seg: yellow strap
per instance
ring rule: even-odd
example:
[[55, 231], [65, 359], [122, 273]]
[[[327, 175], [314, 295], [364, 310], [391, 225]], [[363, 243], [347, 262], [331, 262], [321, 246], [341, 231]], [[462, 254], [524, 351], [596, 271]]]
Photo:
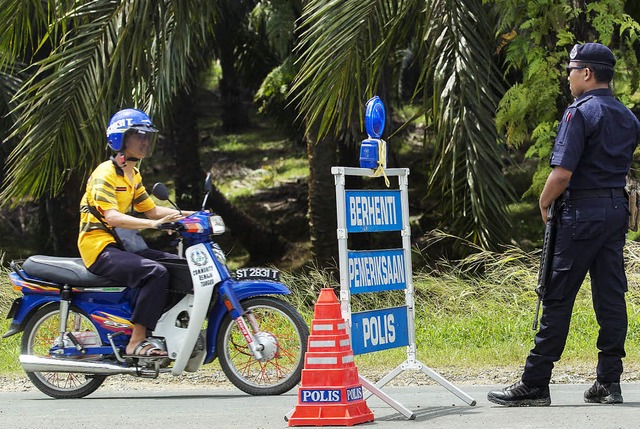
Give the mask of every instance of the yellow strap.
[[373, 177], [384, 176], [386, 186], [388, 187], [390, 186], [390, 182], [387, 176], [385, 171], [386, 165], [387, 152], [386, 147], [386, 141], [379, 139], [378, 142], [378, 166], [374, 173], [373, 172]]

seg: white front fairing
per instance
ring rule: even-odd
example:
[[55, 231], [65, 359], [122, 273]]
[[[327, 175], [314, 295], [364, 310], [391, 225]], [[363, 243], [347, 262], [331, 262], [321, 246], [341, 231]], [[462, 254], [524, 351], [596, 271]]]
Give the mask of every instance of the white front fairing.
[[[205, 320], [214, 288], [221, 280], [218, 270], [206, 245], [202, 243], [189, 247], [186, 251], [186, 257], [191, 274], [193, 289], [193, 295], [187, 295], [177, 304], [161, 316], [153, 333], [154, 336], [165, 337], [169, 357], [175, 360], [172, 370], [172, 375], [181, 375], [189, 360]], [[176, 326], [178, 315], [184, 311], [189, 314], [189, 323], [187, 329]]]

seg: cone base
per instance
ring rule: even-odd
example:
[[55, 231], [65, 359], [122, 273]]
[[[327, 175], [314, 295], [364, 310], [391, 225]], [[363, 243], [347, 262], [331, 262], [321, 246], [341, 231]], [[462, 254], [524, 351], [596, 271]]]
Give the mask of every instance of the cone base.
[[374, 420], [374, 415], [363, 400], [352, 404], [324, 405], [297, 405], [292, 415], [288, 421], [288, 426], [351, 426], [362, 423], [369, 422]]

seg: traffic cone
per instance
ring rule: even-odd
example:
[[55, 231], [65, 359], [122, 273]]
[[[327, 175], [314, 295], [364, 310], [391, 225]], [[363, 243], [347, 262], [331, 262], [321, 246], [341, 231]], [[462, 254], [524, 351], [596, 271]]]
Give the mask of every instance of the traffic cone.
[[349, 426], [375, 420], [363, 397], [363, 388], [359, 381], [346, 324], [342, 316], [339, 303], [332, 288], [323, 288], [316, 303], [308, 344], [298, 397], [298, 403], [288, 421], [288, 426]]

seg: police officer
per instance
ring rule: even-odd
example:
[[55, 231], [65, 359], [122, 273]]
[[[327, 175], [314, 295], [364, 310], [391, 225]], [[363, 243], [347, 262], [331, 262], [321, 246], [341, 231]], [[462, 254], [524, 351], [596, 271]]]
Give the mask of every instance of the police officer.
[[624, 192], [625, 180], [640, 133], [640, 123], [633, 113], [615, 99], [609, 85], [614, 73], [615, 57], [607, 47], [597, 43], [587, 43], [573, 46], [567, 70], [571, 93], [576, 99], [566, 110], [559, 125], [550, 164], [553, 169], [538, 200], [543, 222], [547, 220], [547, 209], [557, 197], [561, 202], [550, 283], [544, 296], [540, 329], [535, 338], [535, 344], [527, 359], [521, 380], [506, 388], [489, 392], [488, 401], [507, 406], [547, 406], [551, 404], [549, 384], [554, 363], [559, 360], [564, 349], [575, 299], [586, 274], [590, 272], [593, 304], [600, 328], [597, 343], [599, 350], [595, 384], [584, 393], [585, 403], [623, 403], [620, 383], [627, 325], [625, 296], [627, 282], [624, 270], [623, 254], [628, 218], [628, 205]]

